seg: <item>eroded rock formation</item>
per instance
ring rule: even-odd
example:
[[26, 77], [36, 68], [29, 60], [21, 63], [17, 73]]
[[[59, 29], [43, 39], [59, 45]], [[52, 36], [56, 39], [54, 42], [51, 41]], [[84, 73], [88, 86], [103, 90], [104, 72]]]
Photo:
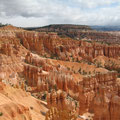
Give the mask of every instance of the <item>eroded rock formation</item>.
[[[44, 33], [28, 31], [23, 30], [19, 28], [18, 29], [11, 26], [0, 29], [0, 82], [5, 83], [0, 85], [0, 100], [5, 101], [5, 104], [1, 103], [0, 107], [0, 111], [4, 113], [2, 117], [6, 118], [7, 117], [12, 120], [13, 118], [22, 120], [21, 115], [27, 120], [34, 119], [40, 119], [45, 117], [46, 108], [43, 107], [40, 101], [30, 96], [31, 95], [42, 100], [42, 94], [45, 101], [47, 98], [47, 106], [43, 105], [50, 109], [46, 115], [46, 119], [50, 120], [54, 119], [63, 120], [72, 119], [70, 114], [68, 115], [67, 113], [74, 113], [73, 116], [77, 113], [84, 119], [83, 113], [90, 112], [94, 114], [94, 120], [120, 120], [119, 112], [120, 104], [119, 106], [120, 98], [119, 70], [120, 66], [119, 67], [120, 59], [119, 61], [120, 53], [120, 45], [109, 45], [93, 42], [81, 41], [83, 40], [77, 41], [70, 38], [61, 38], [55, 33]], [[7, 86], [9, 88], [6, 93]], [[48, 94], [46, 99], [46, 93]], [[29, 92], [29, 94], [25, 92]]]
[[116, 111], [119, 111], [119, 107], [120, 97], [118, 97], [118, 96], [107, 91], [106, 92], [106, 88], [104, 86], [100, 86], [98, 92], [98, 94], [97, 92], [92, 102], [91, 103], [90, 111], [93, 112], [94, 112], [94, 120], [99, 120], [97, 119], [102, 120], [104, 119], [105, 120], [119, 120], [120, 118], [119, 112]]

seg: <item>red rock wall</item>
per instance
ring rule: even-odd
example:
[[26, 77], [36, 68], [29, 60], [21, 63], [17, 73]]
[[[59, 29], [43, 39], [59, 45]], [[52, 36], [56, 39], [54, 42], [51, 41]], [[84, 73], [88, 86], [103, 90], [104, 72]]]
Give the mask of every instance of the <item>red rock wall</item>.
[[120, 119], [120, 115], [118, 111], [119, 111], [120, 107], [119, 102], [120, 104], [120, 97], [119, 97], [111, 92], [113, 92], [114, 91], [110, 92], [107, 92], [105, 87], [101, 86], [93, 99], [92, 103], [91, 101], [90, 111], [94, 113], [94, 120], [99, 120], [97, 119], [102, 120], [118, 120]]
[[58, 93], [60, 92], [56, 92], [52, 91], [52, 93], [48, 93], [47, 98], [47, 104], [48, 108], [55, 107], [57, 107], [59, 109], [65, 109], [66, 105], [66, 94], [63, 92]]
[[68, 38], [64, 39], [60, 38], [56, 35], [56, 37], [54, 37], [54, 35], [47, 34], [45, 33], [27, 32], [21, 32], [17, 33], [17, 36], [20, 40], [23, 45], [24, 46], [28, 49], [32, 51], [34, 51], [39, 54], [44, 56], [49, 54], [50, 57], [53, 56], [58, 58], [62, 60], [77, 61], [79, 60], [79, 57], [83, 57], [81, 58], [85, 59], [89, 61], [92, 61], [92, 59], [98, 56], [104, 56], [109, 57], [116, 58], [120, 56], [120, 47], [116, 45], [112, 46], [104, 45], [105, 44], [90, 43], [82, 41], [76, 41]]

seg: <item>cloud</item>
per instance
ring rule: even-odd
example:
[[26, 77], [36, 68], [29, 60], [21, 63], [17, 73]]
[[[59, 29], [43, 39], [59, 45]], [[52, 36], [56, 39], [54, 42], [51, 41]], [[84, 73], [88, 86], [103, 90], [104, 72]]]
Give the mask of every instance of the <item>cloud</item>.
[[87, 8], [91, 8], [91, 9], [99, 7], [105, 7], [109, 6], [113, 4], [116, 4], [120, 2], [119, 0], [72, 0], [70, 0], [75, 2], [73, 3], [76, 3], [80, 5], [82, 6], [80, 7]]
[[96, 25], [120, 25], [120, 12], [119, 14], [120, 8], [120, 4], [119, 0], [72, 0], [0, 0], [0, 22], [5, 23], [10, 23], [17, 26], [41, 26], [51, 24], [68, 24], [66, 23], [73, 24], [77, 24]]

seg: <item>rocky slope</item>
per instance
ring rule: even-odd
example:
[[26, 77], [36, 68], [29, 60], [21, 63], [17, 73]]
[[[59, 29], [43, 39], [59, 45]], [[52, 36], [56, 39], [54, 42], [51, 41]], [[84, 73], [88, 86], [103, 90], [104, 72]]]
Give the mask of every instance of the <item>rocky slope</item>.
[[55, 32], [61, 37], [69, 37], [76, 40], [80, 40], [82, 39], [90, 42], [92, 41], [96, 41], [101, 43], [114, 44], [120, 44], [120, 35], [118, 31], [103, 31], [105, 30], [101, 31], [97, 31], [93, 28], [95, 27], [93, 27], [82, 25], [61, 25], [57, 24], [59, 25], [52, 25], [36, 28], [25, 28], [28, 30], [32, 30], [40, 32]]
[[0, 113], [3, 115], [0, 115], [0, 119], [3, 120], [32, 120], [45, 119], [45, 116], [41, 113], [45, 113], [47, 110], [46, 105], [45, 103], [41, 101], [36, 99], [29, 94], [31, 93], [27, 93], [20, 88], [18, 88], [14, 87], [14, 88], [8, 85], [6, 85], [0, 82]]
[[[95, 120], [120, 120], [119, 112], [117, 112], [120, 108], [119, 104], [120, 90], [120, 64], [120, 45], [115, 45], [101, 44], [94, 41], [89, 42], [82, 40], [74, 40], [70, 38], [62, 38], [57, 35], [57, 33], [53, 33], [29, 31], [14, 27], [15, 26], [6, 26], [0, 28], [0, 94], [0, 119], [5, 120], [45, 120], [88, 120], [92, 119]], [[108, 35], [107, 33], [100, 34], [103, 38], [107, 39]], [[70, 30], [75, 29], [80, 29], [79, 27], [75, 26], [70, 26]], [[93, 37], [97, 36], [98, 32], [92, 32]], [[83, 31], [87, 34], [88, 34], [88, 31]], [[82, 29], [88, 29], [90, 28], [81, 28]], [[65, 27], [63, 25], [62, 29]]]

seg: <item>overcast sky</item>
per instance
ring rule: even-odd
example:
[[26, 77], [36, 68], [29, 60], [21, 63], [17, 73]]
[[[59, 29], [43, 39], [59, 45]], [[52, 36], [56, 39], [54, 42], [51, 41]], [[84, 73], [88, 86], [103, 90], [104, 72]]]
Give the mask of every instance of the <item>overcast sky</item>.
[[0, 22], [4, 23], [9, 23], [16, 26], [32, 27], [33, 26], [42, 26], [50, 24], [73, 24], [92, 25], [120, 25], [120, 0], [0, 0]]

